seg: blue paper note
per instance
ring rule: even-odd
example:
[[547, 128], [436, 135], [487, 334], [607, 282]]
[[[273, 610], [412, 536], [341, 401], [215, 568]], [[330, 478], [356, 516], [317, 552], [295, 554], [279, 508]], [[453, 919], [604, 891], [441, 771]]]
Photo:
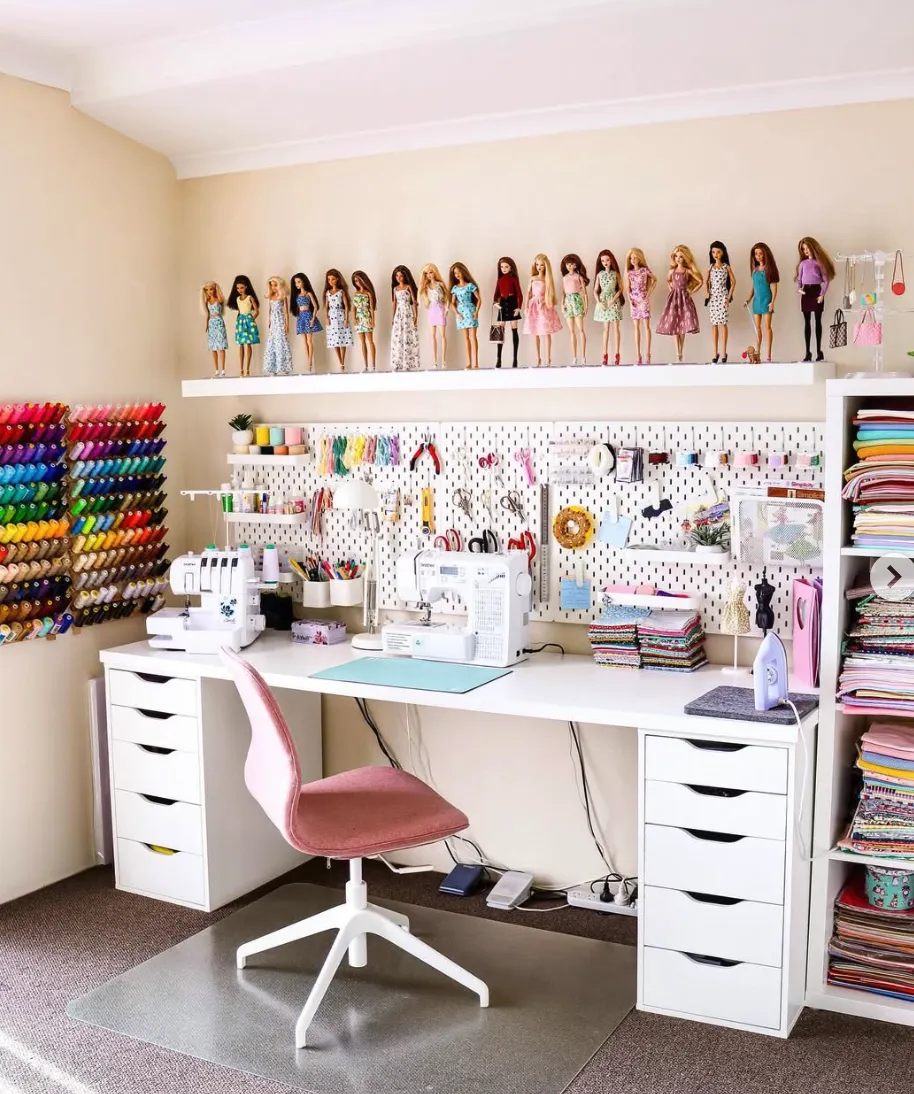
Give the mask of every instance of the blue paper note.
[[386, 657], [364, 657], [345, 664], [311, 674], [311, 678], [389, 687], [463, 694], [508, 674], [512, 670], [448, 662], [431, 661], [414, 658]]
[[599, 532], [599, 541], [607, 543], [616, 548], [625, 548], [632, 525], [632, 518], [620, 515], [614, 522], [609, 512], [603, 512]]
[[590, 580], [586, 580], [581, 584], [574, 578], [563, 578], [560, 583], [560, 606], [562, 610], [590, 610], [592, 606], [592, 590]]

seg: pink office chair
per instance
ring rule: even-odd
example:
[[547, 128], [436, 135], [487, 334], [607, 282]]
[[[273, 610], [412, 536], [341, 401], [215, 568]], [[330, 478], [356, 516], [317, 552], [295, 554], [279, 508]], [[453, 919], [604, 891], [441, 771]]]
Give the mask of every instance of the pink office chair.
[[433, 843], [468, 828], [468, 818], [420, 780], [403, 771], [386, 767], [363, 767], [302, 785], [299, 761], [289, 729], [276, 702], [261, 675], [235, 652], [223, 647], [221, 657], [235, 683], [250, 720], [252, 736], [244, 771], [247, 788], [290, 845], [306, 854], [350, 861], [350, 879], [346, 886], [346, 902], [238, 947], [237, 966], [242, 970], [250, 956], [335, 928], [338, 933], [295, 1026], [296, 1047], [306, 1047], [307, 1030], [347, 950], [351, 967], [367, 965], [367, 933], [380, 936], [478, 994], [481, 1007], [488, 1007], [489, 993], [484, 982], [409, 933], [408, 917], [369, 903], [362, 875], [362, 858]]

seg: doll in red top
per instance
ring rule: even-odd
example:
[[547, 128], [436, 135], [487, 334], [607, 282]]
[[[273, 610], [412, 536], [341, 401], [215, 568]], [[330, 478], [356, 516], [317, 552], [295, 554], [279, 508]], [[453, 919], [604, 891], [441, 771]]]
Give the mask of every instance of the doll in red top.
[[[518, 368], [519, 334], [517, 320], [522, 316], [523, 293], [515, 262], [511, 257], [503, 257], [499, 260], [496, 286], [493, 300], [499, 309], [498, 321], [504, 323], [506, 328], [510, 324], [512, 334], [513, 356], [512, 368]], [[504, 342], [497, 343], [497, 358], [496, 367], [501, 368]]]

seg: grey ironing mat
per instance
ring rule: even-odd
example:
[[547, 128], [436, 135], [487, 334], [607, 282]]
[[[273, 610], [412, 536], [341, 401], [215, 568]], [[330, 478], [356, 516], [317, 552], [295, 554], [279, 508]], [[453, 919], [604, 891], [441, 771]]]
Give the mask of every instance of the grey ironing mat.
[[488, 982], [492, 1005], [483, 1011], [474, 995], [379, 939], [369, 938], [369, 965], [353, 970], [344, 962], [310, 1028], [311, 1047], [295, 1051], [293, 1027], [331, 942], [329, 933], [256, 956], [242, 973], [235, 969], [234, 951], [239, 944], [338, 903], [342, 895], [319, 885], [294, 884], [279, 889], [69, 1004], [68, 1017], [181, 1053], [319, 1094], [560, 1094], [629, 1012], [635, 1001], [636, 950], [630, 947], [388, 901], [375, 901], [410, 916], [412, 931]]
[[[753, 722], [786, 725], [795, 725], [795, 716], [789, 706], [783, 706], [767, 711], [755, 710], [754, 689], [727, 686], [719, 686], [683, 706], [684, 713], [695, 716], [735, 719]], [[789, 693], [789, 697], [796, 706], [801, 719], [818, 706], [818, 699], [807, 694]]]

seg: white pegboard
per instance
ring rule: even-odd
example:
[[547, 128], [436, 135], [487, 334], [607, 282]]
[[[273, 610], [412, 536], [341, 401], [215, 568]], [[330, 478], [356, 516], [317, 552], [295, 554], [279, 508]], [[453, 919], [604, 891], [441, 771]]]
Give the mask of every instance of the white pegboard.
[[[608, 441], [616, 448], [640, 445], [645, 451], [643, 483], [617, 484], [611, 476], [596, 485], [555, 485], [550, 488], [550, 519], [564, 505], [583, 505], [599, 520], [615, 492], [621, 513], [634, 518], [629, 542], [658, 543], [677, 540], [681, 536], [674, 508], [704, 487], [703, 468], [676, 466], [676, 451], [696, 450], [701, 461], [709, 450], [726, 449], [732, 464], [709, 471], [716, 486], [727, 495], [766, 480], [804, 480], [821, 486], [823, 467], [797, 467], [796, 453], [823, 453], [822, 423], [652, 423], [604, 422], [400, 423], [325, 423], [303, 426], [311, 461], [303, 466], [259, 467], [252, 469], [270, 492], [309, 499], [320, 486], [334, 487], [341, 479], [318, 475], [316, 459], [322, 435], [350, 434], [397, 435], [400, 439], [400, 465], [371, 468], [372, 481], [380, 492], [398, 488], [401, 495], [401, 520], [395, 523], [381, 522], [379, 607], [402, 608], [395, 591], [395, 560], [402, 552], [432, 544], [421, 536], [421, 487], [433, 486], [436, 535], [454, 527], [465, 543], [490, 522], [481, 498], [493, 478], [493, 527], [502, 546], [523, 527], [499, 499], [509, 489], [522, 495], [528, 526], [537, 538], [538, 555], [534, 569], [534, 590], [538, 589], [538, 568], [544, 559], [540, 536], [540, 484], [548, 481], [550, 440], [568, 438]], [[675, 563], [628, 554], [596, 540], [580, 553], [562, 550], [550, 535], [546, 547], [549, 576], [548, 602], [534, 605], [534, 618], [574, 623], [588, 623], [596, 613], [600, 590], [607, 584], [652, 584], [702, 595], [706, 630], [718, 632], [730, 579], [740, 576], [750, 587], [749, 603], [754, 617], [753, 587], [761, 577], [760, 567], [741, 566], [734, 558], [721, 566]], [[325, 512], [322, 539], [313, 536], [308, 525], [232, 525], [237, 540], [256, 546], [274, 542], [283, 555], [318, 555], [332, 559], [368, 555], [368, 535], [352, 531], [349, 513]], [[769, 580], [775, 585], [776, 630], [789, 635], [792, 578], [816, 572], [802, 567], [768, 567]], [[578, 555], [593, 586], [592, 610], [561, 610], [558, 582], [575, 575]], [[409, 469], [410, 458], [426, 433], [433, 438], [443, 464], [438, 477], [426, 455], [413, 473]], [[656, 481], [674, 510], [650, 521], [641, 515]], [[537, 485], [529, 488], [515, 453], [524, 447], [532, 450]], [[457, 487], [470, 489], [474, 517], [468, 519], [453, 503]], [[760, 465], [746, 468], [733, 466], [737, 451], [758, 450]], [[784, 450], [792, 454], [789, 466], [768, 468], [768, 453]], [[502, 482], [479, 465], [479, 457], [495, 453]], [[669, 451], [670, 464], [649, 464], [648, 451]], [[440, 606], [445, 612], [462, 610], [456, 604]]]

